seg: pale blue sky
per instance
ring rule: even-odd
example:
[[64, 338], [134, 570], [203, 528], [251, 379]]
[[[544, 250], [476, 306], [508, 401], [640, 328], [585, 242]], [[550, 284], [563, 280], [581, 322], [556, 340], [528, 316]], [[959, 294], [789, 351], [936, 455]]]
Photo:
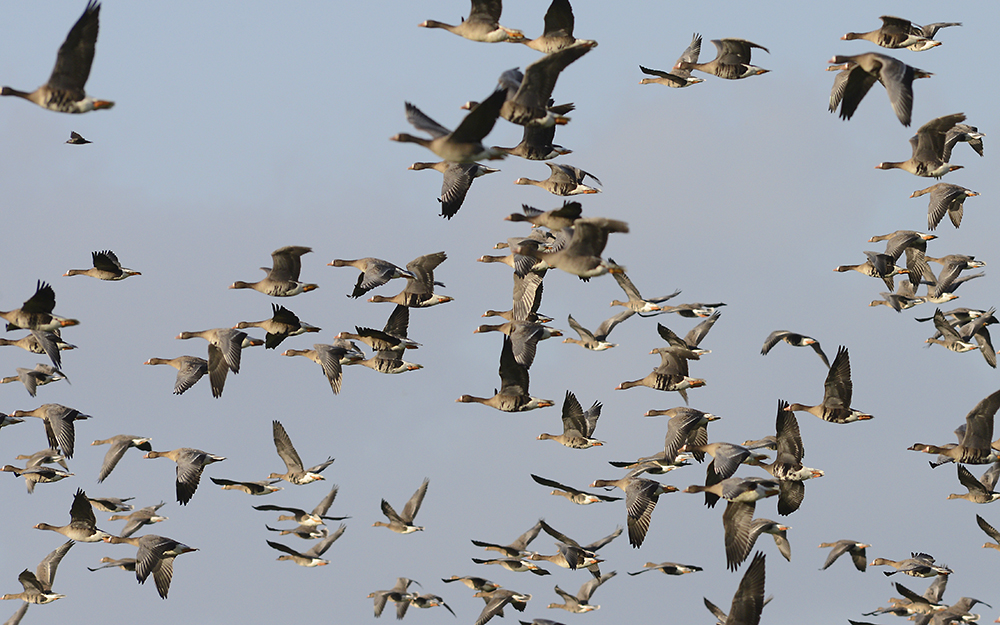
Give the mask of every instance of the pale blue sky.
[[[440, 174], [405, 170], [412, 162], [436, 160], [428, 150], [387, 140], [409, 130], [402, 104], [409, 100], [445, 127], [459, 124], [463, 102], [488, 96], [501, 72], [539, 58], [524, 45], [475, 43], [415, 25], [428, 18], [453, 23], [469, 12], [466, 0], [401, 4], [305, 2], [122, 3], [108, 0], [102, 8], [100, 35], [87, 93], [117, 102], [113, 110], [62, 116], [9, 97], [0, 102], [5, 243], [0, 249], [0, 309], [17, 308], [42, 278], [55, 285], [58, 313], [82, 320], [64, 336], [81, 349], [63, 354], [72, 385], [49, 385], [32, 400], [19, 385], [0, 386], [0, 412], [58, 402], [95, 416], [77, 427], [76, 477], [25, 494], [23, 479], [0, 478], [6, 536], [0, 549], [0, 590], [18, 592], [17, 575], [62, 543], [31, 525], [66, 523], [73, 492], [135, 498], [139, 507], [164, 501], [167, 520], [150, 530], [201, 549], [178, 559], [168, 602], [121, 570], [87, 572], [103, 556], [133, 556], [128, 546], [78, 544], [62, 563], [54, 588], [68, 597], [30, 610], [25, 622], [69, 622], [108, 611], [142, 616], [146, 623], [224, 623], [330, 619], [354, 623], [372, 620], [369, 593], [409, 576], [451, 604], [462, 623], [474, 622], [483, 605], [463, 586], [441, 584], [442, 576], [479, 575], [535, 596], [521, 619], [711, 622], [701, 596], [727, 609], [742, 572], [726, 572], [720, 507], [706, 510], [700, 497], [677, 493], [661, 497], [644, 547], [634, 551], [623, 537], [602, 550], [603, 569], [620, 573], [594, 595], [602, 611], [582, 618], [546, 609], [556, 585], [575, 592], [589, 575], [557, 569], [545, 579], [472, 564], [485, 554], [468, 540], [510, 541], [540, 518], [584, 542], [604, 536], [626, 520], [622, 502], [577, 508], [530, 481], [530, 472], [578, 486], [620, 474], [606, 463], [657, 452], [666, 422], [641, 417], [646, 410], [683, 404], [675, 393], [612, 390], [620, 381], [641, 378], [656, 364], [657, 320], [683, 334], [694, 324], [674, 316], [631, 320], [614, 330], [615, 350], [596, 354], [552, 340], [540, 346], [531, 374], [531, 391], [558, 406], [517, 416], [453, 402], [462, 393], [488, 396], [496, 385], [500, 339], [472, 334], [485, 308], [508, 308], [509, 272], [474, 260], [523, 228], [501, 220], [523, 203], [549, 210], [563, 200], [512, 180], [548, 175], [544, 164], [511, 158], [496, 165], [503, 171], [477, 180], [459, 214], [449, 222], [437, 216]], [[960, 144], [951, 160], [966, 167], [945, 179], [983, 193], [968, 201], [961, 230], [942, 222], [928, 254], [969, 253], [992, 264], [998, 222], [991, 204], [1000, 194], [992, 163], [998, 90], [985, 60], [1000, 13], [994, 3], [849, 2], [823, 7], [809, 3], [627, 4], [575, 0], [576, 35], [601, 44], [562, 74], [553, 97], [578, 106], [555, 140], [575, 152], [560, 159], [598, 175], [605, 192], [583, 198], [584, 214], [625, 220], [632, 232], [611, 237], [606, 254], [623, 264], [644, 295], [684, 290], [678, 300], [728, 303], [705, 345], [714, 352], [690, 368], [709, 385], [690, 392], [692, 406], [724, 417], [710, 428], [711, 439], [738, 442], [772, 433], [777, 399], [813, 404], [821, 399], [825, 369], [811, 352], [779, 345], [765, 359], [757, 353], [768, 332], [782, 327], [817, 337], [832, 359], [839, 343], [850, 347], [857, 406], [875, 415], [872, 421], [839, 427], [800, 413], [807, 464], [827, 471], [789, 519], [793, 561], [785, 562], [766, 536], [768, 623], [840, 623], [883, 604], [895, 591], [877, 568], [862, 574], [843, 561], [823, 572], [820, 542], [851, 538], [873, 543], [868, 559], [927, 551], [956, 570], [945, 598], [973, 596], [997, 605], [995, 552], [983, 549], [975, 513], [998, 525], [1000, 512], [944, 497], [960, 490], [952, 465], [930, 471], [924, 455], [905, 450], [912, 442], [944, 443], [974, 404], [998, 388], [997, 375], [977, 353], [959, 355], [922, 344], [934, 329], [911, 318], [933, 314], [928, 305], [902, 314], [867, 306], [884, 285], [856, 274], [834, 275], [833, 266], [863, 261], [870, 236], [926, 226], [927, 200], [907, 196], [935, 181], [872, 166], [909, 157], [908, 137], [930, 118], [961, 111], [987, 134], [986, 159]], [[411, 314], [410, 336], [424, 345], [407, 356], [425, 369], [391, 377], [352, 367], [334, 397], [315, 363], [279, 356], [359, 326], [381, 327], [392, 307], [348, 299], [356, 273], [324, 266], [333, 259], [378, 256], [399, 264], [442, 249], [450, 256], [435, 274], [455, 302]], [[881, 14], [897, 14], [917, 22], [962, 21], [938, 35], [944, 45], [927, 52], [887, 51], [935, 76], [916, 82], [912, 128], [900, 126], [880, 85], [873, 88], [849, 123], [827, 112], [830, 56], [874, 50], [869, 43], [839, 41], [843, 32], [876, 29]], [[204, 341], [174, 341], [177, 333], [264, 319], [275, 300], [324, 332], [287, 340], [277, 352], [249, 351], [217, 401], [204, 380], [181, 397], [172, 396], [173, 368], [141, 366], [147, 358], [205, 354]], [[0, 83], [29, 91], [46, 80], [62, 40], [85, 6], [83, 0], [9, 1], [0, 10]], [[331, 514], [351, 515], [345, 535], [327, 551], [331, 566], [307, 570], [281, 561], [264, 542], [275, 515], [250, 509], [261, 502], [312, 509], [333, 482], [341, 486]], [[702, 59], [713, 58], [712, 38], [743, 37], [771, 49], [752, 58], [772, 73], [738, 82], [714, 78], [684, 90], [639, 85], [639, 65], [668, 70], [694, 33], [705, 36]], [[130, 451], [103, 485], [94, 483], [105, 449], [87, 443], [121, 433], [151, 436], [156, 450], [188, 446], [229, 457], [210, 468], [189, 506], [175, 504], [172, 464]], [[335, 456], [324, 484], [288, 488], [264, 499], [220, 491], [207, 476], [253, 480], [282, 469], [271, 442], [271, 419], [281, 419], [307, 464]], [[606, 304], [621, 293], [610, 276], [583, 283], [566, 273], [549, 272], [542, 309], [566, 332], [568, 313], [590, 328], [615, 312]], [[275, 247], [309, 245], [301, 276], [320, 290], [284, 300], [225, 288], [235, 280], [257, 280]], [[606, 405], [596, 434], [608, 445], [583, 452], [534, 439], [558, 427], [560, 402], [567, 388], [587, 407], [597, 399]], [[398, 508], [427, 476], [431, 485], [417, 520], [427, 531], [404, 537], [373, 527], [383, 496]], [[108, 248], [143, 275], [118, 284], [61, 275]], [[40, 423], [30, 421], [0, 433], [3, 463], [45, 446]], [[548, 1], [508, 1], [501, 23], [537, 37]], [[998, 304], [990, 275], [961, 288], [956, 305], [985, 308]], [[704, 566], [694, 576], [628, 575], [648, 560]], [[0, 349], [0, 375], [42, 361], [20, 349]], [[500, 120], [487, 142], [514, 146], [522, 130]], [[681, 489], [705, 478], [701, 465], [663, 477]], [[444, 610], [410, 610], [407, 622], [452, 622]], [[73, 129], [95, 143], [63, 145]], [[757, 515], [777, 519], [772, 501], [759, 503]], [[532, 547], [550, 554], [553, 542], [542, 535]], [[902, 582], [921, 593], [927, 583], [906, 577]], [[390, 296], [403, 287], [395, 282], [377, 291]]]

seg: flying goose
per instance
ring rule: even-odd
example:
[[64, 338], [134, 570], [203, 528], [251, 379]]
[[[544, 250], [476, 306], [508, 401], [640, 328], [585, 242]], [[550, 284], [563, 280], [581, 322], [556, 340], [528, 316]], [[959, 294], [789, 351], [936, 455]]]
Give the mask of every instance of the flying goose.
[[657, 78], [642, 78], [638, 84], [661, 84], [675, 88], [682, 88], [705, 81], [703, 79], [692, 77], [689, 69], [679, 69], [675, 66], [684, 63], [697, 64], [701, 49], [702, 37], [696, 33], [692, 37], [691, 42], [677, 61], [674, 68], [667, 72], [639, 66], [640, 70], [647, 75], [655, 76]]
[[272, 268], [260, 268], [268, 274], [262, 280], [252, 283], [236, 281], [228, 288], [233, 289], [253, 289], [270, 296], [277, 297], [288, 297], [316, 289], [319, 285], [300, 282], [299, 277], [301, 269], [301, 256], [312, 251], [311, 247], [297, 246], [286, 246], [271, 252]]
[[122, 267], [116, 255], [110, 250], [92, 252], [92, 260], [94, 267], [87, 269], [71, 269], [62, 276], [69, 276], [84, 275], [107, 281], [119, 281], [135, 275], [141, 275], [140, 272]]

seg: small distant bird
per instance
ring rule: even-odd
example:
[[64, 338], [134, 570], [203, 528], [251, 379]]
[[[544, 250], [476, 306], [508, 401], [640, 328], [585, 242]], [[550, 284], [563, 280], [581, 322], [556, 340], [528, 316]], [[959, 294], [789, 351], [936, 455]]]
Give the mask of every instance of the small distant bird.
[[93, 143], [86, 139], [81, 135], [74, 131], [71, 131], [70, 139], [68, 139], [65, 143], [69, 144], [78, 145]]
[[211, 481], [225, 490], [238, 490], [250, 495], [259, 496], [270, 494], [278, 490], [282, 490], [282, 487], [277, 487], [273, 485], [279, 480], [267, 480], [247, 482], [210, 477]]
[[567, 447], [575, 449], [584, 449], [604, 445], [603, 441], [592, 438], [603, 404], [596, 402], [585, 412], [573, 392], [567, 390], [562, 409], [562, 415], [563, 433], [558, 435], [543, 433], [538, 436], [537, 440], [554, 440]]
[[619, 501], [621, 498], [598, 494], [592, 494], [560, 483], [546, 478], [531, 474], [532, 479], [539, 484], [545, 486], [556, 489], [549, 494], [564, 497], [573, 503], [580, 505], [586, 505], [599, 502]]
[[628, 571], [628, 574], [632, 576], [653, 570], [658, 570], [668, 575], [681, 575], [704, 570], [703, 568], [693, 565], [686, 565], [670, 562], [659, 563], [647, 562], [643, 569], [634, 573]]
[[426, 478], [421, 485], [406, 503], [401, 513], [397, 513], [385, 499], [381, 499], [381, 509], [384, 515], [389, 519], [389, 523], [379, 522], [373, 523], [373, 527], [386, 527], [396, 533], [406, 534], [418, 531], [423, 531], [425, 527], [413, 525], [413, 521], [419, 510], [426, 493], [430, 480]]
[[275, 419], [272, 424], [273, 441], [279, 456], [283, 461], [286, 467], [286, 474], [271, 473], [267, 479], [281, 479], [296, 485], [301, 485], [325, 479], [320, 473], [335, 461], [330, 457], [325, 461], [306, 470], [283, 425]]
[[550, 608], [560, 608], [573, 613], [582, 613], [597, 610], [601, 606], [589, 604], [589, 600], [598, 587], [616, 575], [615, 570], [583, 583], [576, 596], [571, 595], [557, 586], [555, 588], [555, 592], [561, 596], [566, 603], [562, 604], [551, 603], [546, 607]]
[[848, 423], [856, 421], [873, 419], [872, 415], [864, 413], [851, 407], [851, 403], [853, 388], [848, 349], [841, 345], [826, 377], [824, 385], [824, 397], [822, 403], [818, 405], [810, 406], [794, 403], [784, 409], [791, 411], [806, 411], [824, 420], [834, 423]]
[[114, 102], [95, 99], [86, 95], [84, 88], [89, 76], [94, 56], [99, 27], [100, 2], [96, 0], [89, 0], [83, 14], [71, 29], [59, 50], [56, 63], [48, 82], [32, 92], [23, 92], [5, 86], [0, 89], [0, 95], [21, 97], [51, 111], [69, 113], [82, 113], [94, 110], [114, 107]]

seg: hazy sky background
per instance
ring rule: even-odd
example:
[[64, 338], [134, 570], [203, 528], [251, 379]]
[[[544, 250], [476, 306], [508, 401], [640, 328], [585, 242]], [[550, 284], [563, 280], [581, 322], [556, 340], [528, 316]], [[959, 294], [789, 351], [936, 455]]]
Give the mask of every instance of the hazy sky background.
[[[453, 606], [460, 622], [474, 622], [484, 604], [463, 586], [438, 581], [451, 575], [480, 575], [535, 596], [521, 617], [598, 622], [711, 622], [702, 595], [727, 610], [743, 570], [726, 572], [720, 507], [705, 509], [702, 497], [676, 493], [660, 497], [644, 547], [635, 551], [623, 536], [601, 551], [604, 570], [620, 574], [595, 593], [598, 614], [580, 617], [547, 609], [555, 584], [574, 593], [590, 576], [553, 567], [545, 579], [470, 562], [488, 555], [468, 539], [508, 543], [540, 518], [586, 543], [625, 523], [623, 501], [578, 508], [530, 481], [530, 472], [577, 486], [621, 475], [607, 460], [627, 460], [661, 450], [666, 421], [642, 418], [645, 410], [683, 405], [677, 393], [612, 389], [651, 371], [658, 320], [682, 335], [695, 323], [675, 316], [629, 320], [611, 334], [620, 347], [600, 354], [551, 340], [541, 346], [531, 372], [531, 393], [557, 401], [556, 407], [515, 415], [453, 401], [464, 393], [488, 397], [498, 385], [499, 335], [473, 335], [483, 310], [510, 308], [510, 270], [474, 262], [496, 242], [527, 231], [501, 219], [525, 203], [547, 210], [563, 202], [539, 189], [512, 185], [518, 176], [545, 178], [546, 165], [509, 157], [499, 173], [477, 180], [460, 212], [450, 222], [439, 217], [440, 174], [405, 170], [412, 162], [438, 160], [423, 148], [388, 141], [396, 132], [412, 132], [402, 110], [406, 100], [449, 129], [460, 123], [462, 102], [488, 96], [501, 72], [540, 57], [524, 45], [476, 43], [416, 25], [427, 18], [456, 23], [470, 8], [465, 0], [412, 3], [109, 2], [105, 2], [88, 94], [117, 102], [115, 109], [76, 116], [55, 114], [11, 97], [0, 102], [0, 173], [5, 205], [0, 309], [18, 308], [40, 279], [53, 282], [59, 314], [82, 320], [63, 335], [81, 349], [62, 355], [71, 382], [45, 386], [33, 400], [18, 383], [0, 387], [3, 413], [56, 401], [95, 417], [77, 424], [76, 477], [25, 493], [23, 479], [0, 478], [6, 537], [0, 546], [0, 590], [18, 593], [17, 574], [60, 545], [63, 537], [31, 529], [35, 523], [66, 524], [73, 492], [135, 498], [138, 507], [165, 501], [168, 520], [148, 530], [201, 549], [178, 558], [168, 602], [121, 570], [88, 571], [102, 556], [133, 557], [134, 547], [80, 544], [64, 558], [53, 588], [67, 598], [31, 609], [25, 622], [73, 622], [89, 614], [141, 614], [145, 624], [372, 620], [369, 593], [409, 576]], [[872, 166], [910, 157], [909, 136], [930, 118], [961, 111], [987, 134], [986, 159], [959, 144], [951, 161], [966, 166], [945, 179], [983, 193], [967, 201], [961, 230], [943, 221], [928, 254], [966, 253], [996, 263], [995, 105], [1000, 95], [982, 53], [992, 45], [1000, 10], [995, 3], [868, 2], [687, 5], [574, 1], [576, 35], [601, 45], [562, 73], [554, 98], [578, 106], [555, 140], [575, 152], [558, 160], [591, 171], [604, 182], [604, 193], [583, 198], [584, 214], [625, 220], [632, 232], [611, 237], [607, 250], [646, 296], [684, 290], [677, 302], [726, 302], [722, 317], [703, 344], [714, 352], [690, 367], [708, 386], [690, 391], [691, 406], [723, 416], [710, 429], [710, 439], [737, 442], [773, 433], [776, 401], [819, 403], [826, 370], [812, 352], [780, 344], [765, 358], [758, 351], [769, 331], [789, 328], [818, 338], [831, 358], [842, 343], [850, 348], [856, 406], [875, 415], [874, 421], [836, 426], [799, 412], [807, 465], [827, 471], [789, 519], [793, 561], [784, 562], [768, 536], [757, 543], [767, 554], [767, 623], [843, 623], [896, 594], [877, 567], [861, 575], [846, 560], [818, 573], [827, 553], [815, 545], [847, 537], [875, 544], [867, 556], [899, 559], [924, 550], [955, 570], [944, 599], [972, 596], [998, 605], [995, 552], [984, 549], [974, 513], [1000, 524], [1000, 509], [944, 499], [961, 488], [953, 464], [930, 471], [926, 455], [905, 451], [914, 441], [945, 444], [971, 407], [1000, 386], [981, 356], [923, 346], [933, 327], [912, 320], [934, 313], [930, 304], [902, 313], [866, 306], [884, 287], [880, 280], [830, 272], [836, 265], [863, 262], [867, 238], [899, 229], [926, 229], [927, 200], [907, 197], [936, 181]], [[392, 307], [347, 299], [357, 272], [324, 266], [333, 259], [378, 256], [398, 264], [443, 249], [450, 257], [435, 273], [455, 302], [411, 313], [410, 336], [424, 345], [406, 356], [426, 368], [395, 377], [350, 367], [336, 397], [313, 362], [279, 355], [363, 326], [382, 327]], [[848, 123], [827, 112], [830, 56], [876, 50], [870, 43], [839, 41], [844, 32], [873, 30], [884, 13], [922, 22], [961, 21], [937, 36], [945, 44], [924, 53], [880, 50], [935, 75], [914, 85], [913, 127], [900, 126], [881, 86], [875, 86]], [[148, 357], [205, 356], [205, 341], [174, 341], [176, 334], [267, 318], [277, 301], [324, 332], [289, 339], [277, 350], [251, 349], [217, 401], [205, 379], [181, 397], [171, 395], [175, 370], [141, 365]], [[0, 10], [0, 83], [29, 91], [46, 80], [65, 35], [84, 9], [83, 0], [9, 1]], [[307, 570], [281, 561], [265, 543], [276, 515], [250, 509], [263, 502], [312, 509], [335, 482], [341, 488], [330, 514], [351, 515], [345, 535], [326, 552], [331, 566]], [[752, 61], [773, 72], [738, 82], [714, 78], [684, 90], [639, 85], [639, 65], [669, 70], [694, 33], [704, 35], [702, 61], [714, 58], [713, 38], [740, 37], [770, 48]], [[186, 508], [174, 501], [174, 464], [130, 451], [103, 485], [94, 483], [106, 449], [88, 443], [122, 433], [153, 437], [154, 450], [194, 447], [229, 458], [207, 468], [201, 487]], [[281, 419], [307, 465], [335, 456], [325, 483], [289, 487], [263, 499], [218, 489], [207, 476], [254, 481], [283, 468], [271, 441], [271, 419]], [[584, 283], [563, 272], [548, 273], [542, 310], [568, 333], [568, 313], [591, 329], [615, 312], [607, 304], [622, 294], [610, 276]], [[311, 245], [301, 275], [320, 290], [281, 300], [225, 288], [235, 280], [259, 280], [272, 250], [285, 245]], [[580, 452], [534, 438], [559, 429], [559, 406], [567, 388], [584, 404], [605, 403], [596, 434], [608, 445]], [[431, 484], [417, 520], [427, 531], [404, 537], [372, 526], [384, 497], [399, 509], [426, 476]], [[102, 249], [114, 249], [124, 265], [144, 273], [119, 284], [61, 275]], [[40, 422], [32, 420], [0, 432], [3, 463], [46, 446]], [[538, 37], [548, 1], [509, 1], [501, 23]], [[996, 306], [994, 276], [961, 287], [956, 306]], [[628, 575], [647, 561], [673, 561], [705, 567], [694, 576]], [[0, 374], [43, 361], [21, 349], [0, 349]], [[500, 119], [487, 143], [511, 147], [522, 130]], [[679, 488], [704, 480], [703, 465], [662, 477]], [[407, 622], [453, 622], [445, 610], [409, 610]], [[777, 519], [773, 499], [757, 504], [757, 515]], [[99, 528], [116, 533], [122, 526], [98, 512]], [[73, 129], [95, 143], [63, 145]], [[552, 554], [553, 542], [543, 534], [531, 547]], [[376, 291], [390, 296], [403, 288], [398, 280]], [[926, 581], [899, 579], [919, 594]]]

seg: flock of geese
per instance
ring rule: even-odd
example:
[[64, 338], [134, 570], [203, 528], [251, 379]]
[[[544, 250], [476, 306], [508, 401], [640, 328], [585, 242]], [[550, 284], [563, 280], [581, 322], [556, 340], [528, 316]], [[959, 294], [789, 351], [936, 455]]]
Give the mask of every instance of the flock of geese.
[[[747, 559], [728, 613], [705, 598], [706, 608], [724, 625], [757, 625], [765, 605], [766, 555], [754, 550], [761, 535], [770, 533], [782, 558], [791, 561], [790, 526], [758, 515], [758, 502], [775, 496], [778, 517], [787, 517], [805, 505], [805, 482], [827, 473], [804, 465], [805, 445], [795, 412], [806, 412], [832, 424], [852, 424], [874, 418], [854, 405], [849, 347], [839, 345], [831, 361], [816, 339], [794, 331], [776, 330], [764, 340], [761, 355], [781, 344], [811, 348], [828, 368], [819, 404], [777, 402], [773, 433], [738, 444], [709, 439], [707, 426], [720, 417], [690, 406], [689, 391], [712, 383], [689, 370], [711, 351], [701, 346], [722, 315], [723, 302], [674, 302], [680, 293], [644, 298], [622, 265], [603, 255], [609, 240], [627, 235], [630, 224], [618, 218], [585, 215], [583, 202], [561, 199], [562, 204], [547, 211], [526, 205], [504, 219], [531, 225], [531, 231], [497, 244], [507, 255], [480, 257], [481, 262], [508, 265], [512, 275], [510, 309], [486, 313], [506, 322], [478, 326], [476, 333], [500, 332], [499, 385], [492, 396], [462, 395], [456, 399], [512, 414], [555, 406], [557, 401], [531, 395], [529, 373], [542, 340], [563, 336], [543, 313], [543, 279], [549, 270], [570, 273], [585, 282], [610, 274], [626, 296], [610, 304], [623, 309], [590, 330], [569, 314], [567, 323], [577, 336], [562, 339], [598, 353], [618, 346], [608, 340], [615, 327], [651, 316], [699, 320], [682, 338], [663, 321], [649, 335], [661, 363], [644, 377], [620, 382], [616, 391], [640, 386], [676, 394], [685, 405], [647, 412], [648, 417], [667, 417], [664, 445], [648, 455], [611, 464], [627, 471], [614, 478], [570, 485], [532, 473], [531, 479], [574, 504], [623, 506], [628, 544], [637, 549], [662, 530], [652, 518], [660, 498], [675, 493], [702, 493], [708, 509], [725, 500], [721, 517], [727, 569], [737, 572]], [[598, 177], [576, 166], [552, 161], [570, 152], [554, 142], [556, 129], [569, 123], [574, 104], [555, 104], [556, 79], [598, 46], [596, 41], [576, 38], [570, 0], [553, 0], [545, 14], [543, 36], [529, 40], [521, 30], [500, 26], [501, 0], [471, 0], [471, 13], [456, 26], [427, 19], [420, 27], [444, 30], [476, 42], [522, 43], [544, 55], [524, 68], [502, 72], [495, 91], [465, 106], [469, 111], [453, 131], [438, 123], [411, 102], [404, 103], [405, 120], [429, 138], [400, 133], [391, 139], [429, 149], [440, 162], [415, 162], [409, 169], [442, 172], [441, 215], [451, 220], [470, 196], [474, 178], [499, 171], [476, 161], [515, 156], [548, 164], [548, 180], [516, 179], [518, 185], [536, 185], [559, 197], [600, 193]], [[435, 275], [449, 256], [443, 251], [426, 253], [400, 266], [381, 258], [335, 259], [328, 265], [360, 271], [349, 297], [358, 299], [395, 281], [406, 283], [395, 297], [372, 293], [368, 302], [394, 304], [382, 329], [355, 326], [307, 349], [286, 349], [282, 355], [310, 358], [336, 396], [351, 379], [345, 369], [357, 364], [390, 376], [423, 368], [404, 359], [423, 346], [408, 336], [411, 311], [450, 303]], [[76, 542], [126, 544], [136, 549], [135, 558], [103, 558], [94, 570], [117, 567], [133, 573], [140, 584], [152, 577], [159, 597], [168, 598], [175, 557], [200, 550], [160, 534], [133, 535], [168, 518], [159, 513], [165, 502], [135, 510], [127, 499], [90, 497], [81, 485], [71, 498], [68, 525], [37, 524], [33, 528], [59, 533], [68, 540], [43, 558], [36, 568], [8, 563], [8, 584], [19, 567], [21, 591], [0, 596], [23, 603], [6, 625], [20, 623], [30, 604], [46, 604], [68, 596], [55, 592], [57, 568]], [[886, 305], [898, 312], [923, 303], [943, 304], [986, 263], [962, 252], [930, 257], [926, 247], [938, 236], [906, 229], [868, 239], [887, 244], [884, 252], [865, 251], [865, 263], [836, 267], [880, 279], [887, 289], [871, 306]], [[222, 398], [228, 376], [240, 372], [243, 349], [273, 350], [293, 337], [323, 330], [302, 320], [284, 304], [272, 303], [272, 318], [180, 334], [175, 338], [207, 340], [207, 354], [148, 359], [145, 364], [176, 368], [173, 394], [187, 394], [206, 374], [212, 397]], [[473, 545], [501, 553], [502, 558], [472, 559], [474, 564], [549, 576], [540, 563], [589, 573], [575, 595], [555, 585], [554, 592], [562, 601], [547, 606], [578, 614], [598, 609], [593, 595], [618, 573], [602, 572], [600, 550], [623, 533], [623, 528], [587, 544], [540, 520], [509, 545], [472, 539]], [[902, 598], [869, 614], [891, 613], [934, 625], [978, 620], [971, 608], [985, 602], [968, 596], [948, 605], [941, 597], [953, 570], [921, 551], [868, 561], [869, 543], [832, 537], [823, 570], [847, 553], [858, 570], [885, 565], [910, 576], [935, 580], [923, 595], [897, 583]], [[44, 275], [20, 307], [0, 314], [19, 338], [1, 341], [49, 359], [0, 381], [21, 384], [33, 398], [47, 385], [66, 380], [62, 351], [71, 350], [73, 327], [88, 322], [56, 315], [56, 290]], [[1000, 445], [993, 432], [1000, 390], [976, 403], [954, 433], [958, 442], [916, 443], [909, 449], [935, 455], [931, 467], [954, 462], [964, 493], [947, 495], [983, 505], [999, 499]], [[0, 95], [16, 96], [58, 113], [80, 113], [113, 107], [114, 102], [88, 97], [84, 89], [94, 57], [101, 4], [90, 0], [59, 51], [52, 77], [32, 93], [3, 86]], [[836, 71], [828, 108], [848, 121], [876, 81], [886, 89], [893, 112], [904, 126], [911, 125], [914, 80], [933, 76], [886, 53], [832, 56], [829, 69]], [[2, 415], [0, 427], [15, 426], [32, 417], [43, 421], [48, 448], [19, 456], [1, 470], [25, 479], [28, 493], [71, 477], [77, 424], [93, 417], [67, 405], [47, 403]], [[769, 72], [751, 63], [751, 55], [768, 48], [740, 38], [715, 39], [716, 58], [700, 62], [702, 37], [696, 34], [670, 71], [640, 67], [645, 83], [683, 89], [714, 78], [737, 81]], [[261, 541], [282, 554], [276, 559], [311, 568], [331, 564], [324, 556], [347, 529], [346, 523], [331, 531], [324, 521], [346, 521], [350, 516], [328, 516], [339, 490], [334, 485], [312, 510], [267, 504], [252, 507], [296, 525], [265, 530], [311, 542], [302, 549], [274, 540]], [[938, 179], [962, 167], [949, 163], [960, 142], [983, 156], [983, 135], [958, 112], [924, 122], [911, 140], [912, 158], [875, 166]], [[191, 504], [206, 468], [227, 458], [189, 446], [155, 452], [148, 437], [120, 433], [92, 444], [109, 446], [96, 480], [103, 484], [134, 446], [150, 459], [167, 458], [176, 464], [174, 498], [182, 507]], [[282, 422], [273, 419], [271, 435], [285, 470], [254, 481], [210, 476], [220, 488], [261, 496], [323, 480], [332, 457], [306, 469]], [[991, 368], [997, 363], [987, 326], [997, 323], [992, 310], [956, 308], [917, 320], [934, 322], [935, 334], [926, 340], [955, 352], [980, 351]], [[270, 298], [302, 296], [321, 286], [301, 279], [307, 246], [289, 245], [273, 251], [263, 279], [232, 282], [231, 289], [253, 289]], [[596, 398], [586, 411], [574, 390], [566, 390], [561, 406], [562, 433], [537, 435], [578, 451], [606, 445], [596, 436], [604, 402]], [[503, 586], [478, 575], [450, 576], [442, 584], [459, 581], [485, 601], [475, 624], [483, 625], [508, 607], [522, 612], [536, 606], [515, 575], [507, 575]], [[845, 40], [863, 39], [887, 49], [932, 50], [940, 30], [959, 23], [918, 24], [885, 15], [878, 30], [843, 35]], [[369, 593], [377, 618], [391, 600], [400, 620], [410, 607], [452, 609], [440, 595], [412, 591], [415, 580], [399, 576], [392, 588]], [[964, 200], [979, 194], [964, 187], [940, 182], [910, 195], [929, 195], [928, 230], [936, 229], [946, 213], [956, 229], [962, 224]], [[415, 522], [431, 482], [425, 477], [400, 510], [382, 498], [379, 526], [404, 535], [425, 530]], [[143, 274], [122, 266], [114, 251], [93, 251], [92, 267], [64, 273], [115, 282]], [[492, 147], [483, 142], [500, 119], [523, 127], [523, 141], [514, 148]], [[707, 460], [705, 479], [682, 489], [652, 478]], [[702, 565], [650, 561], [629, 576], [656, 571], [675, 576], [702, 572]], [[98, 528], [95, 510], [115, 513], [108, 521], [126, 520], [118, 536]], [[556, 553], [546, 555], [528, 547], [542, 531], [556, 541]], [[1000, 533], [978, 514], [977, 523], [1000, 551]], [[90, 142], [74, 132], [67, 144], [84, 145]], [[966, 465], [990, 465], [979, 478]], [[767, 476], [746, 475], [745, 465], [763, 470]], [[534, 617], [534, 625], [552, 625], [554, 621]], [[436, 312], [414, 312], [423, 322]], [[942, 265], [936, 275], [928, 262]]]

